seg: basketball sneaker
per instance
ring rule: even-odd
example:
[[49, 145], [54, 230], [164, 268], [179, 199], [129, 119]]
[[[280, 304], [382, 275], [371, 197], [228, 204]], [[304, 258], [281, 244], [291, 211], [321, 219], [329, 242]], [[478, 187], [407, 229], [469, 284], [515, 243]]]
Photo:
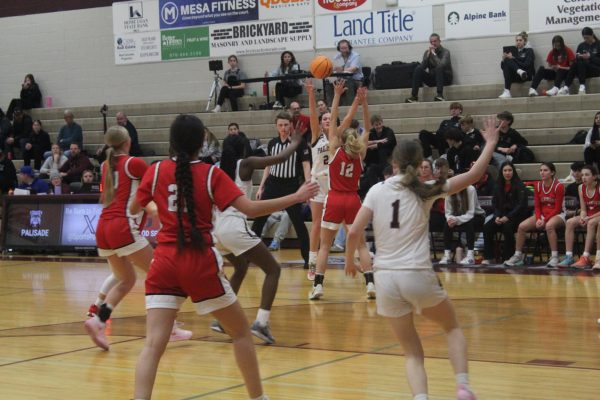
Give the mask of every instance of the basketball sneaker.
[[444, 265], [451, 264], [451, 258], [447, 256], [443, 256], [438, 263]]
[[319, 300], [323, 295], [323, 287], [321, 284], [317, 284], [319, 285], [314, 286], [310, 294], [309, 295], [309, 300]]
[[565, 255], [565, 257], [559, 262], [557, 266], [560, 268], [567, 268], [571, 266], [574, 262], [573, 256], [571, 255]]
[[556, 96], [559, 92], [560, 89], [557, 87], [555, 86], [550, 89], [546, 91], [546, 95], [549, 96]]
[[560, 96], [569, 95], [569, 87], [565, 86], [564, 86], [558, 91], [557, 95]]
[[559, 262], [559, 260], [557, 256], [552, 256], [549, 260], [547, 264], [545, 265], [548, 267], [554, 268], [558, 266]]
[[477, 400], [476, 396], [475, 395], [467, 386], [460, 384], [457, 388], [457, 400]]
[[226, 334], [225, 330], [224, 329], [220, 324], [218, 320], [213, 320], [210, 325], [210, 329], [218, 333], [225, 334]]
[[307, 275], [307, 279], [311, 281], [314, 281], [316, 272], [316, 263], [309, 263], [308, 268]]
[[509, 259], [505, 261], [504, 265], [509, 267], [513, 267], [524, 266], [524, 254], [518, 255], [515, 254]]
[[268, 324], [262, 326], [258, 321], [254, 321], [251, 326], [251, 330], [252, 334], [262, 340], [267, 344], [271, 344], [275, 343], [275, 340], [271, 333], [270, 328]]
[[593, 264], [592, 270], [600, 270], [600, 260], [597, 260], [594, 265]]
[[375, 286], [373, 282], [369, 282], [366, 286], [367, 298], [372, 300], [376, 298], [376, 295]]
[[184, 324], [181, 322], [174, 321], [174, 323], [172, 331], [169, 340], [171, 342], [186, 340], [189, 340], [192, 336], [192, 331], [179, 328]]
[[578, 268], [583, 269], [588, 267], [592, 265], [592, 261], [588, 258], [590, 257], [582, 256], [580, 257], [579, 257], [578, 261], [572, 264], [571, 266], [575, 268]]
[[91, 304], [87, 313], [88, 318], [89, 317], [93, 317], [93, 316], [98, 314], [98, 311], [99, 307], [95, 304]]
[[99, 318], [95, 315], [84, 323], [84, 327], [88, 334], [92, 340], [96, 345], [104, 350], [109, 350], [109, 345], [104, 331], [105, 329], [105, 324], [101, 322]]

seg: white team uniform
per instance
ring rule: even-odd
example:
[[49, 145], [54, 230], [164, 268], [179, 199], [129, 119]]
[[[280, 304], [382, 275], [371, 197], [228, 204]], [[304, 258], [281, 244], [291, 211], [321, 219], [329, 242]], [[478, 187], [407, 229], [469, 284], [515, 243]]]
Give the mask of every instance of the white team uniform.
[[[216, 212], [215, 224], [213, 233], [217, 240], [216, 248], [223, 254], [228, 254], [233, 253], [236, 257], [259, 244], [261, 240], [247, 225], [247, 216], [232, 206], [231, 206], [221, 213]], [[235, 175], [235, 183], [246, 197], [250, 198], [252, 190], [252, 181], [242, 181], [239, 175], [239, 168], [242, 160], [238, 160]]]
[[313, 202], [324, 203], [329, 189], [329, 183], [328, 179], [329, 169], [328, 165], [330, 156], [329, 149], [329, 142], [327, 136], [321, 132], [314, 145], [311, 144], [312, 158], [313, 164], [311, 172], [312, 181], [319, 184], [319, 192], [312, 200]]
[[447, 295], [432, 267], [430, 252], [429, 227], [429, 212], [434, 201], [445, 196], [450, 187], [446, 184], [443, 193], [431, 199], [422, 200], [414, 192], [400, 184], [401, 175], [397, 175], [373, 186], [366, 196], [362, 205], [373, 212], [373, 229], [377, 251], [374, 259], [375, 283], [377, 291], [377, 310], [379, 314], [388, 317], [400, 317], [413, 311], [419, 314], [422, 309], [434, 306], [446, 299]]

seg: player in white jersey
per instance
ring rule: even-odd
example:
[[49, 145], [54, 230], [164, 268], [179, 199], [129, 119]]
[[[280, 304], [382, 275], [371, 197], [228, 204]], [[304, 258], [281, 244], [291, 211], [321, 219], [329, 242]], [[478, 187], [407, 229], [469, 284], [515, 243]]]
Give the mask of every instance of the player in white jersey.
[[[315, 97], [314, 87], [311, 79], [305, 79], [305, 88], [308, 94], [309, 98], [310, 122], [311, 126], [311, 139], [310, 143], [312, 154], [312, 162], [311, 177], [312, 181], [318, 183], [320, 190], [318, 195], [312, 199], [310, 203], [312, 222], [310, 234], [309, 267], [307, 276], [309, 280], [314, 280], [315, 276], [317, 259], [317, 253], [319, 248], [321, 228], [321, 224], [325, 199], [329, 190], [329, 184], [328, 180], [329, 170], [328, 166], [331, 155], [329, 149], [329, 131], [331, 119], [331, 113], [327, 112], [319, 114]], [[358, 103], [353, 104], [348, 113], [337, 129], [338, 134], [340, 134], [351, 125], [352, 117], [358, 108]]]
[[[260, 306], [257, 313], [257, 317], [251, 328], [252, 333], [268, 344], [272, 344], [275, 340], [272, 335], [269, 326], [270, 311], [276, 294], [280, 272], [280, 266], [261, 239], [248, 227], [246, 215], [232, 207], [228, 207], [224, 212], [217, 213], [214, 234], [218, 240], [217, 248], [234, 265], [234, 272], [230, 280], [233, 291], [237, 294], [247, 271], [250, 261], [260, 267], [266, 274], [262, 290]], [[220, 167], [233, 179], [235, 183], [249, 200], [252, 194], [252, 175], [254, 170], [268, 167], [285, 161], [295, 152], [303, 139], [299, 132], [295, 132], [291, 138], [291, 144], [275, 156], [257, 157], [248, 157], [251, 151], [249, 141], [242, 135], [230, 135], [223, 141], [223, 149]], [[226, 333], [217, 320], [211, 323], [211, 329], [217, 332]]]
[[414, 400], [428, 400], [427, 378], [424, 366], [424, 355], [422, 345], [414, 324], [413, 313], [422, 314], [442, 327], [447, 335], [450, 360], [457, 380], [457, 400], [476, 400], [475, 396], [469, 387], [466, 340], [456, 318], [453, 306], [432, 267], [429, 238], [429, 214], [431, 206], [436, 199], [458, 192], [477, 181], [484, 173], [490, 161], [499, 136], [495, 118], [491, 117], [485, 121], [484, 137], [487, 141], [478, 160], [468, 172], [456, 176], [445, 182], [441, 180], [432, 185], [419, 182], [418, 170], [423, 158], [421, 147], [416, 141], [401, 141], [393, 152], [393, 164], [398, 169], [398, 174], [372, 187], [368, 193], [347, 237], [345, 273], [352, 276], [357, 273], [353, 255], [368, 223], [372, 220], [377, 251], [374, 260], [377, 310], [380, 315], [387, 317], [393, 330], [405, 352], [407, 373]]

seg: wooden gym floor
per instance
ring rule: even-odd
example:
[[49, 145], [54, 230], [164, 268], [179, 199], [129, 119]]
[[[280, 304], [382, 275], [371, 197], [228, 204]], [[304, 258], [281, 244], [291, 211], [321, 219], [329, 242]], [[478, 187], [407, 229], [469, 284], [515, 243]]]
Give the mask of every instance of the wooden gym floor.
[[[587, 272], [548, 271], [544, 269], [506, 273], [502, 270], [446, 269], [437, 272], [453, 300], [468, 340], [472, 385], [481, 400], [504, 399], [562, 399], [591, 400], [600, 398], [600, 327], [596, 322], [600, 315], [600, 276]], [[0, 399], [131, 399], [135, 364], [144, 342], [145, 327], [143, 277], [116, 311], [109, 327], [111, 350], [106, 353], [93, 346], [83, 329], [84, 314], [109, 270], [104, 261], [94, 259], [46, 261], [14, 258], [0, 261]], [[405, 377], [403, 352], [390, 332], [386, 321], [376, 315], [375, 302], [365, 300], [363, 278], [347, 279], [339, 267], [330, 269], [325, 278], [325, 297], [317, 303], [306, 300], [311, 285], [301, 267], [286, 265], [282, 271], [278, 295], [272, 312], [271, 323], [277, 345], [256, 345], [265, 389], [272, 400], [387, 399], [411, 399]], [[234, 362], [230, 340], [209, 330], [210, 316], [196, 316], [188, 300], [178, 318], [195, 333], [191, 341], [170, 343], [160, 365], [154, 395], [154, 399], [247, 399], [246, 394]], [[445, 337], [436, 326], [418, 316], [418, 327], [425, 349], [431, 400], [454, 400], [454, 379], [447, 359]], [[258, 268], [251, 268], [239, 296], [250, 320], [255, 319], [263, 273]], [[281, 261], [299, 258], [296, 250], [276, 252]]]

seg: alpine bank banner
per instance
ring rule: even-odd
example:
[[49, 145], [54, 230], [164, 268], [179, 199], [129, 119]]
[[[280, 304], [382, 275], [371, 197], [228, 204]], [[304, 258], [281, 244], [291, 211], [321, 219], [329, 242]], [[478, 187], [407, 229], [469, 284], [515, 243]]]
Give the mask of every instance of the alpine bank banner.
[[596, 0], [582, 0], [578, 1], [566, 0], [529, 0], [529, 32], [537, 32], [580, 29], [586, 26], [595, 27], [600, 26], [600, 1]]
[[313, 8], [312, 0], [259, 0], [259, 19], [263, 20], [289, 18], [296, 18], [308, 16], [312, 16]]
[[509, 0], [489, 0], [485, 1], [477, 1], [465, 3], [461, 2], [448, 4], [445, 5], [445, 34], [446, 38], [458, 38], [477, 37], [508, 34], [510, 33], [510, 19]]
[[168, 29], [195, 26], [225, 23], [234, 23], [244, 21], [258, 20], [258, 0], [159, 0], [160, 29]]
[[338, 42], [343, 39], [349, 40], [354, 47], [389, 45], [414, 42], [427, 42], [433, 30], [432, 6], [424, 7], [390, 9], [358, 13], [344, 13], [316, 16], [316, 49], [335, 48]]
[[372, 0], [315, 0], [315, 14], [317, 15], [337, 13], [344, 12], [351, 12], [368, 11], [372, 10]]
[[312, 50], [314, 33], [312, 16], [296, 19], [282, 20], [260, 21], [236, 24], [216, 25], [210, 25], [210, 57], [227, 56], [231, 54], [241, 55], [271, 53], [275, 52]]
[[120, 35], [132, 33], [155, 31], [159, 31], [159, 17], [158, 0], [137, 0], [139, 1], [120, 2], [116, 2], [112, 4], [113, 22], [113, 31], [114, 35]]

